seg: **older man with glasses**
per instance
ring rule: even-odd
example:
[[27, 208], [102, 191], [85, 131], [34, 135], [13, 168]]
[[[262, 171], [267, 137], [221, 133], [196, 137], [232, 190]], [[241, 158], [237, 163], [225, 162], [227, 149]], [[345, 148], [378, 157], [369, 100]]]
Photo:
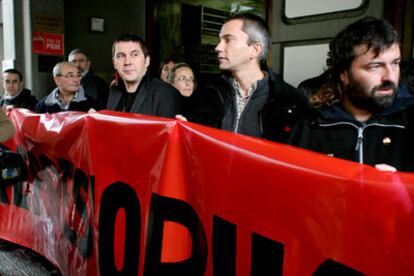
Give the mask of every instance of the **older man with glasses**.
[[80, 83], [82, 77], [77, 66], [69, 62], [58, 62], [53, 69], [53, 77], [57, 87], [49, 94], [39, 101], [35, 108], [35, 113], [54, 113], [64, 111], [87, 111], [93, 107], [93, 102], [85, 96], [85, 93]]

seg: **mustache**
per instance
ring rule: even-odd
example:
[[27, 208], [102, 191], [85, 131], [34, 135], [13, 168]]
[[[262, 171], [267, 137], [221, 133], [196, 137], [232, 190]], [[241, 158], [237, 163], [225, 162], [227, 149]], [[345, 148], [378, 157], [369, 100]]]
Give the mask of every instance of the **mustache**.
[[397, 90], [397, 86], [394, 82], [390, 81], [385, 81], [380, 85], [377, 86], [373, 89], [378, 90], [383, 90], [390, 89]]

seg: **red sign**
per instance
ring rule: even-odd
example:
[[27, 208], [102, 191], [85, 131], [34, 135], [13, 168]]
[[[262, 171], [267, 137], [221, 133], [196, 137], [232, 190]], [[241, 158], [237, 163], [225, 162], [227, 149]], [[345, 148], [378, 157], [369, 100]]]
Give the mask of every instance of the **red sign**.
[[64, 275], [285, 275], [414, 275], [413, 253], [414, 241], [414, 174], [381, 172], [371, 167], [291, 147], [175, 120], [106, 111], [90, 114], [76, 112], [38, 115], [25, 110], [13, 109], [10, 114], [18, 131], [8, 145], [26, 156], [31, 174], [29, 181], [10, 187], [0, 187], [0, 237], [30, 248], [42, 254], [59, 267]]
[[63, 34], [57, 34], [41, 32], [33, 32], [32, 45], [33, 53], [45, 55], [64, 55], [64, 38]]

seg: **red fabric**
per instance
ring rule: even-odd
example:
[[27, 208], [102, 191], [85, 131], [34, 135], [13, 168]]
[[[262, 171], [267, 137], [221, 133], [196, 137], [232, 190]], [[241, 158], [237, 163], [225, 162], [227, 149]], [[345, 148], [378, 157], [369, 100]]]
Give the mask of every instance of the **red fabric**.
[[[368, 275], [410, 275], [414, 273], [411, 250], [414, 245], [413, 174], [380, 172], [373, 168], [279, 144], [242, 136], [185, 122], [138, 115], [104, 111], [95, 114], [65, 113], [37, 115], [28, 111], [15, 109], [9, 114], [17, 128], [17, 134], [7, 145], [29, 156], [33, 180], [4, 189], [0, 207], [0, 237], [31, 248], [45, 256], [59, 267], [65, 275], [109, 275], [109, 271], [103, 271], [102, 255], [114, 245], [114, 263], [118, 271], [123, 269], [127, 252], [123, 249], [131, 242], [125, 237], [129, 222], [140, 222], [139, 245], [136, 267], [138, 275], [142, 275], [148, 264], [148, 248], [155, 245], [147, 243], [152, 234], [150, 201], [156, 195], [181, 201], [191, 206], [200, 220], [207, 242], [205, 275], [212, 275], [219, 265], [213, 262], [214, 247], [219, 245], [213, 243], [213, 223], [217, 217], [236, 226], [237, 239], [236, 254], [236, 275], [250, 275], [252, 268], [252, 233], [283, 244], [283, 275], [311, 275], [328, 259]], [[178, 262], [191, 256], [191, 232], [182, 225], [169, 221], [165, 223], [161, 263]], [[128, 217], [129, 206], [119, 211], [114, 223], [115, 239], [107, 241], [102, 240], [102, 228], [108, 229], [113, 226], [100, 224], [104, 212], [102, 202], [105, 196], [114, 196], [111, 203], [132, 206], [127, 197], [138, 198], [140, 211], [135, 218]], [[84, 218], [89, 218], [93, 236], [93, 247], [90, 255], [86, 257], [79, 245], [88, 231], [88, 221]], [[90, 184], [78, 185], [83, 178], [62, 165], [66, 160], [86, 175], [94, 177], [94, 188]], [[112, 184], [122, 182], [131, 192], [116, 200], [117, 186]], [[72, 230], [72, 243], [67, 228]], [[82, 201], [86, 207], [81, 211]]]

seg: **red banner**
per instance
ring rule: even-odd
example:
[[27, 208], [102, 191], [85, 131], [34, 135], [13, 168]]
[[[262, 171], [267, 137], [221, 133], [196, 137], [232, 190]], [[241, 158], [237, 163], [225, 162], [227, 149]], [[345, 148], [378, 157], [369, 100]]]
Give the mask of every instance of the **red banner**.
[[59, 34], [40, 32], [33, 32], [32, 35], [32, 47], [33, 53], [37, 54], [46, 55], [64, 55], [64, 38], [63, 34]]
[[46, 257], [59, 267], [64, 275], [229, 275], [345, 275], [414, 275], [411, 249], [414, 245], [413, 174], [379, 172], [373, 168], [287, 146], [174, 120], [104, 111], [95, 114], [69, 113], [37, 115], [24, 110], [12, 110], [10, 115], [18, 129], [14, 139], [6, 143], [26, 156], [31, 174], [29, 181], [10, 187], [0, 187], [0, 237], [33, 249]]

